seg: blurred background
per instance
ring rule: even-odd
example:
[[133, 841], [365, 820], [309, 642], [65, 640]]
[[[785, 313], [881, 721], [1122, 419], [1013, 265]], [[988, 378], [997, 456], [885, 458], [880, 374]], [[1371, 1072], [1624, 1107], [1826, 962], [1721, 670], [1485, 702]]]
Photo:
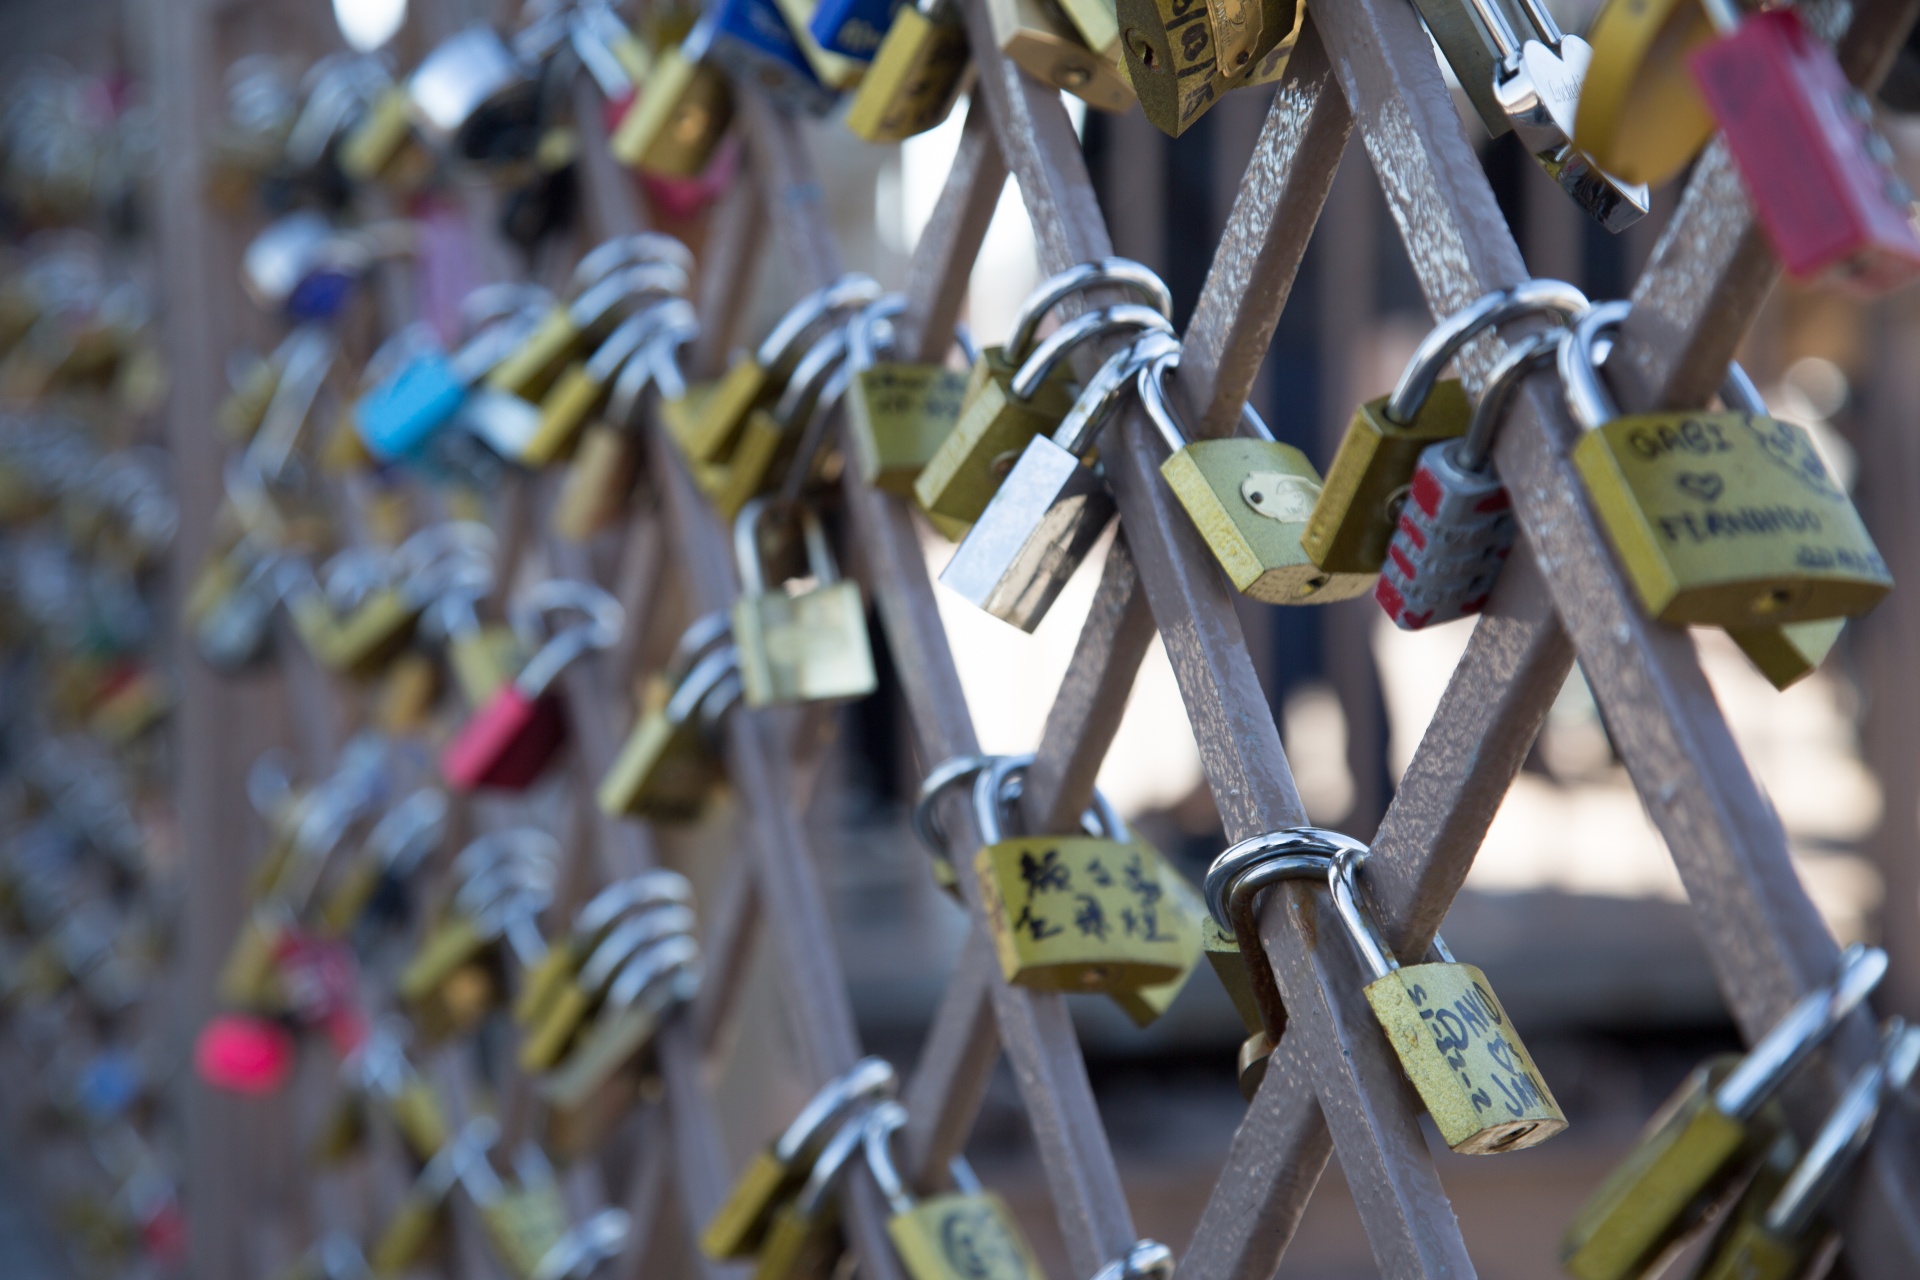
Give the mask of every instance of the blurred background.
[[[1685, 1072], [1707, 1053], [1737, 1046], [1670, 860], [1611, 748], [1606, 726], [1576, 670], [1506, 802], [1444, 932], [1455, 953], [1487, 971], [1573, 1125], [1556, 1141], [1494, 1161], [1453, 1156], [1432, 1142], [1481, 1274], [1493, 1280], [1554, 1274], [1554, 1243], [1577, 1204]], [[1920, 750], [1920, 608], [1909, 588], [1848, 629], [1820, 671], [1777, 693], [1720, 633], [1698, 633], [1697, 647], [1743, 751], [1790, 833], [1803, 882], [1838, 939], [1880, 941], [1895, 957], [1879, 1008], [1920, 1016], [1920, 816], [1914, 789]], [[1369, 599], [1320, 608], [1275, 609], [1243, 601], [1243, 623], [1311, 819], [1365, 838], [1376, 828], [1468, 637], [1467, 625], [1401, 634]], [[871, 1049], [910, 1069], [963, 936], [964, 917], [933, 886], [905, 815], [914, 778], [901, 708], [881, 696], [847, 713], [812, 816], [863, 1034]], [[1920, 584], [1919, 302], [1910, 293], [1871, 305], [1781, 285], [1757, 320], [1741, 357], [1778, 415], [1808, 426], [1859, 504], [1897, 580]], [[1256, 405], [1280, 439], [1299, 445], [1324, 469], [1356, 404], [1389, 388], [1430, 319], [1358, 139], [1337, 179], [1257, 387]], [[1143, 1032], [1101, 1000], [1076, 1006], [1090, 1070], [1142, 1232], [1183, 1248], [1244, 1108], [1232, 1076], [1241, 1023], [1204, 968], [1164, 1019]], [[1117, 251], [1152, 266], [1170, 283], [1182, 326], [1203, 282], [1270, 100], [1255, 91], [1232, 94], [1179, 140], [1166, 139], [1139, 116], [1091, 113], [1069, 98]], [[1224, 842], [1170, 669], [1155, 642], [1100, 783], [1124, 814], [1197, 880]], [[897, 148], [866, 147], [829, 121], [810, 136], [847, 264], [897, 288], [955, 153], [963, 108], [944, 127]], [[1597, 299], [1625, 296], [1656, 242], [1682, 184], [1656, 192], [1652, 214], [1617, 236], [1586, 220], [1510, 137], [1489, 142], [1462, 97], [1462, 117], [1533, 272], [1572, 281]], [[1031, 750], [1100, 574], [1096, 553], [1035, 635], [1023, 635], [943, 594], [942, 608], [984, 750]], [[0, 0], [0, 93], [50, 58], [84, 74], [143, 76], [155, 28], [140, 0]], [[322, 50], [341, 37], [375, 48], [403, 19], [403, 1], [291, 0], [222, 5], [223, 56]], [[769, 972], [754, 980], [740, 1020], [757, 1047], [731, 1055], [718, 1084], [735, 1157], [742, 1158], [803, 1101], [783, 1059], [783, 1013]], [[1003, 1065], [968, 1151], [985, 1180], [1009, 1195], [1053, 1275], [1068, 1275], [1022, 1111]], [[998, 342], [1039, 272], [1020, 196], [1009, 181], [973, 276], [966, 317], [978, 342]], [[1352, 1280], [1375, 1272], [1334, 1163], [1279, 1273], [1295, 1280]], [[0, 1274], [73, 1275], [73, 1259], [26, 1207], [59, 1191], [0, 1158]], [[796, 292], [771, 256], [749, 332], [763, 332]], [[1902, 159], [1920, 154], [1920, 124], [1888, 120]], [[1553, 5], [1568, 30], [1584, 29], [1589, 9]], [[952, 547], [928, 534], [927, 563], [937, 572]], [[675, 851], [697, 880], [702, 860], [692, 847]], [[136, 237], [149, 211], [129, 208]]]

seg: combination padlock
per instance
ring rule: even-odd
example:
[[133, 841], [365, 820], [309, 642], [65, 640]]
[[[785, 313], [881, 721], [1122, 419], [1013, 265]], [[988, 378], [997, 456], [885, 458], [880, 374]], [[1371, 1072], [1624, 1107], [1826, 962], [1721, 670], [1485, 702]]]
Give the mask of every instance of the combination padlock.
[[[1136, 304], [1121, 304], [1088, 312], [1061, 327], [1036, 350], [1035, 361], [1103, 335], [1139, 330], [1142, 335], [1107, 358], [1050, 438], [1039, 434], [1028, 439], [1015, 463], [942, 572], [940, 581], [986, 612], [1031, 633], [1115, 515], [1114, 502], [1103, 477], [1085, 457], [1121, 398], [1135, 389], [1137, 373], [1155, 359], [1179, 349], [1170, 325], [1158, 311]], [[1031, 361], [1012, 384], [1016, 394], [1024, 387]]]
[[[817, 515], [807, 506], [757, 498], [743, 506], [734, 526], [735, 552], [743, 588], [732, 609], [732, 628], [745, 700], [749, 706], [762, 707], [800, 702], [849, 700], [868, 696], [877, 686], [863, 599], [858, 583], [841, 578]], [[769, 515], [798, 524], [810, 587], [792, 592], [769, 583], [761, 528]]]
[[[519, 674], [470, 717], [441, 754], [441, 772], [451, 786], [461, 791], [482, 787], [523, 790], [540, 777], [566, 737], [565, 718], [559, 702], [548, 695], [553, 682], [569, 664], [592, 650], [609, 648], [619, 640], [625, 613], [609, 593], [588, 583], [552, 578], [535, 585], [515, 607], [515, 629], [534, 654]], [[586, 614], [585, 620], [553, 631], [540, 643], [546, 615], [561, 609]]]
[[776, 1210], [804, 1185], [821, 1149], [831, 1137], [835, 1122], [856, 1109], [864, 1111], [876, 1100], [893, 1097], [898, 1081], [892, 1066], [882, 1059], [868, 1056], [822, 1088], [771, 1145], [757, 1153], [730, 1190], [729, 1195], [702, 1230], [699, 1243], [703, 1255], [716, 1261], [738, 1261], [758, 1254]]
[[1076, 265], [1043, 281], [1023, 304], [1004, 347], [983, 347], [973, 365], [956, 425], [913, 483], [916, 500], [938, 530], [957, 541], [979, 517], [1030, 439], [1055, 429], [1073, 407], [1072, 380], [1063, 363], [1067, 345], [1056, 341], [1059, 331], [1037, 347], [1033, 344], [1040, 323], [1065, 299], [1087, 289], [1109, 287], [1124, 289], [1143, 299], [1164, 318], [1171, 316], [1171, 297], [1158, 275], [1135, 261], [1112, 257]]
[[[907, 1123], [906, 1109], [896, 1102], [888, 1101], [876, 1105], [863, 1119], [861, 1143], [866, 1162], [889, 1210], [888, 1235], [911, 1280], [1040, 1280], [1045, 1275], [1003, 1198], [983, 1187], [964, 1158], [956, 1156], [950, 1166], [957, 1190], [920, 1199], [912, 1196], [891, 1155], [891, 1136]], [[1132, 1274], [1169, 1280], [1172, 1260], [1169, 1252], [1163, 1269]]]
[[1588, 301], [1578, 289], [1557, 280], [1535, 279], [1484, 296], [1438, 324], [1421, 343], [1390, 395], [1363, 404], [1356, 412], [1340, 444], [1301, 541], [1310, 559], [1325, 572], [1373, 575], [1380, 573], [1405, 494], [1422, 453], [1430, 444], [1465, 435], [1471, 420], [1471, 405], [1457, 380], [1440, 380], [1441, 371], [1469, 341], [1491, 327], [1526, 315], [1543, 314], [1569, 321], [1587, 309]]
[[878, 359], [882, 344], [876, 342], [876, 331], [905, 309], [905, 297], [896, 293], [871, 304], [849, 325], [849, 380], [844, 397], [846, 432], [851, 454], [865, 484], [910, 498], [915, 479], [954, 428], [966, 386], [966, 376], [939, 364], [910, 364]]
[[1159, 470], [1235, 587], [1250, 598], [1273, 604], [1325, 603], [1362, 594], [1372, 582], [1367, 575], [1324, 572], [1310, 560], [1302, 545], [1302, 535], [1321, 493], [1321, 479], [1304, 452], [1276, 441], [1250, 404], [1242, 406], [1241, 420], [1253, 435], [1189, 442], [1165, 396], [1163, 379], [1180, 361], [1177, 349], [1161, 355], [1137, 374], [1138, 392], [1150, 418], [1172, 451]]
[[1563, 333], [1536, 334], [1510, 349], [1492, 373], [1464, 438], [1431, 445], [1421, 453], [1375, 589], [1375, 599], [1393, 622], [1403, 630], [1414, 630], [1480, 613], [1513, 546], [1516, 531], [1509, 496], [1490, 462], [1494, 437], [1517, 390], [1531, 373], [1555, 362]]
[[1627, 1158], [1613, 1170], [1583, 1206], [1563, 1238], [1559, 1255], [1563, 1268], [1581, 1280], [1630, 1280], [1648, 1273], [1663, 1254], [1695, 1228], [1711, 1203], [1728, 1190], [1784, 1129], [1784, 1117], [1766, 1106], [1783, 1083], [1873, 990], [1888, 969], [1886, 953], [1857, 945], [1845, 949], [1834, 983], [1804, 997], [1740, 1059], [1716, 1059], [1698, 1067], [1660, 1109]]
[[1620, 301], [1595, 307], [1577, 323], [1558, 360], [1572, 416], [1586, 431], [1572, 453], [1581, 478], [1643, 608], [1654, 620], [1675, 625], [1770, 626], [1865, 613], [1893, 587], [1886, 566], [1851, 501], [1826, 468], [1806, 431], [1791, 424], [1745, 411], [1676, 412], [1618, 417], [1593, 360], [1597, 336], [1624, 323], [1630, 304]]
[[[612, 817], [639, 816], [655, 821], [682, 821], [697, 817], [724, 774], [715, 743], [720, 716], [742, 695], [737, 651], [730, 641], [690, 656], [680, 672], [670, 669], [653, 689], [621, 751], [596, 790], [596, 802], [601, 811]], [[728, 614], [709, 615], [719, 626], [718, 640], [726, 640], [730, 624]]]
[[1565, 1129], [1567, 1122], [1481, 970], [1454, 960], [1436, 935], [1434, 948], [1441, 961], [1402, 967], [1381, 940], [1358, 901], [1357, 874], [1367, 855], [1366, 847], [1348, 843], [1335, 854], [1329, 880], [1333, 902], [1373, 978], [1364, 989], [1366, 997], [1403, 1068], [1450, 1148], [1464, 1154], [1501, 1154], [1537, 1145]]
[[[1004, 814], [1017, 789], [1010, 781], [1026, 767], [1023, 757], [1000, 757], [978, 772], [974, 785], [975, 820], [983, 840], [972, 867], [1004, 980], [1042, 990], [1101, 992], [1152, 986], [1173, 980], [1197, 958], [1198, 931], [1175, 930], [1170, 915], [1176, 908], [1165, 887], [1162, 858], [1121, 823], [1096, 837], [1081, 835], [1007, 836]], [[1104, 821], [1120, 822], [1110, 805], [1098, 807]]]
[[960, 94], [971, 60], [965, 32], [950, 0], [919, 0], [897, 7], [883, 39], [844, 116], [847, 129], [870, 144], [898, 142], [937, 127], [947, 118]]

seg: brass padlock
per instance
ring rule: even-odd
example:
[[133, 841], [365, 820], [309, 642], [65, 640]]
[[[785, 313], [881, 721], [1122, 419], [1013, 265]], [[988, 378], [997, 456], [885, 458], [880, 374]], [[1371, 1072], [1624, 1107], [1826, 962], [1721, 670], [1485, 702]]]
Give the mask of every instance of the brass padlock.
[[911, 1280], [1042, 1280], [1045, 1274], [1002, 1197], [983, 1188], [963, 1158], [956, 1156], [950, 1166], [958, 1190], [918, 1199], [911, 1195], [891, 1156], [891, 1135], [906, 1124], [907, 1112], [898, 1102], [886, 1101], [875, 1106], [863, 1119], [861, 1143], [869, 1169], [889, 1208], [888, 1235]]
[[1348, 844], [1335, 854], [1329, 881], [1335, 906], [1373, 978], [1365, 989], [1367, 1000], [1408, 1076], [1450, 1148], [1465, 1154], [1499, 1154], [1537, 1145], [1565, 1129], [1566, 1120], [1480, 970], [1453, 960], [1436, 935], [1434, 946], [1441, 962], [1401, 967], [1379, 937], [1358, 901], [1357, 874], [1367, 855], [1365, 847]]
[[876, 54], [845, 114], [845, 126], [857, 137], [871, 143], [898, 142], [937, 127], [948, 117], [962, 90], [971, 61], [967, 37], [952, 0], [917, 0], [897, 8]]
[[686, 291], [692, 266], [691, 254], [679, 241], [659, 233], [639, 233], [606, 241], [584, 255], [573, 273], [572, 299], [553, 308], [519, 349], [490, 370], [484, 383], [488, 388], [532, 401], [539, 401], [570, 361], [578, 357], [585, 346], [611, 332], [632, 302], [650, 296], [680, 295]]
[[1822, 1211], [1850, 1169], [1865, 1153], [1881, 1108], [1889, 1097], [1900, 1097], [1920, 1063], [1920, 1030], [1895, 1017], [1884, 1027], [1881, 1054], [1857, 1072], [1797, 1163], [1781, 1181], [1763, 1174], [1750, 1183], [1696, 1274], [1700, 1280], [1798, 1280], [1830, 1240], [1833, 1228], [1822, 1220]]
[[1102, 53], [1089, 48], [1060, 3], [1050, 0], [991, 0], [987, 7], [993, 37], [1002, 54], [1040, 82], [1070, 93], [1104, 112], [1125, 112], [1135, 103], [1134, 93], [1118, 63], [1118, 47]]
[[916, 501], [940, 531], [956, 541], [977, 520], [1030, 439], [1053, 430], [1072, 408], [1071, 377], [1061, 361], [1066, 352], [1057, 332], [1037, 347], [1033, 344], [1039, 325], [1059, 303], [1083, 290], [1100, 287], [1121, 288], [1139, 296], [1166, 318], [1171, 315], [1171, 298], [1164, 283], [1150, 269], [1128, 259], [1113, 257], [1076, 265], [1043, 281], [1023, 303], [1004, 347], [985, 347], [973, 364], [956, 425], [914, 482]]
[[868, 1056], [823, 1087], [770, 1146], [757, 1153], [731, 1189], [727, 1199], [703, 1228], [699, 1242], [703, 1255], [718, 1262], [750, 1258], [759, 1251], [777, 1207], [802, 1187], [836, 1120], [855, 1108], [866, 1108], [874, 1099], [891, 1098], [898, 1084], [893, 1068], [883, 1059]]
[[1486, 295], [1440, 323], [1425, 337], [1390, 395], [1361, 405], [1344, 435], [1301, 540], [1314, 564], [1331, 573], [1378, 575], [1422, 450], [1434, 443], [1466, 434], [1472, 409], [1458, 381], [1440, 381], [1439, 374], [1467, 342], [1491, 327], [1526, 315], [1543, 314], [1569, 321], [1587, 308], [1587, 298], [1571, 285], [1549, 279], [1535, 279]]
[[1138, 373], [1139, 394], [1149, 416], [1173, 452], [1159, 470], [1237, 590], [1251, 598], [1273, 604], [1325, 603], [1365, 594], [1375, 586], [1376, 574], [1324, 572], [1308, 558], [1301, 539], [1322, 490], [1318, 474], [1302, 451], [1276, 441], [1250, 405], [1243, 405], [1241, 418], [1254, 438], [1232, 437], [1188, 442], [1165, 396], [1163, 382], [1166, 372], [1178, 366], [1178, 350], [1163, 355]]
[[[696, 469], [696, 477], [705, 476], [702, 486], [722, 519], [734, 520], [757, 494], [776, 488], [797, 496], [812, 461], [812, 452], [822, 440], [824, 426], [847, 382], [843, 371], [847, 354], [846, 327], [837, 325], [822, 333], [799, 360], [772, 408], [752, 408], [728, 457], [705, 469]], [[798, 470], [795, 482], [777, 483], [780, 477]]]
[[742, 694], [737, 651], [730, 642], [697, 658], [677, 682], [669, 681], [655, 705], [643, 707], [632, 732], [596, 791], [597, 806], [610, 817], [637, 816], [656, 821], [677, 821], [695, 818], [724, 774], [714, 743], [720, 716]]
[[536, 968], [547, 951], [535, 920], [550, 900], [559, 845], [549, 834], [532, 828], [508, 828], [482, 836], [455, 858], [454, 873], [460, 884], [448, 909], [425, 937], [398, 979], [398, 996], [414, 1009], [422, 1034], [437, 1037], [470, 1028], [504, 994], [496, 946], [503, 940], [523, 969]]
[[1100, 335], [1136, 329], [1145, 331], [1106, 359], [1052, 435], [1029, 438], [1010, 471], [941, 573], [940, 581], [986, 612], [1030, 633], [1038, 625], [1116, 512], [1104, 478], [1088, 458], [1098, 433], [1123, 396], [1133, 391], [1138, 370], [1179, 347], [1164, 316], [1139, 304], [1122, 304], [1085, 313], [1060, 329], [1040, 349], [1057, 342], [1059, 350]]
[[1171, 137], [1178, 137], [1231, 89], [1276, 81], [1283, 72], [1306, 15], [1303, 0], [1265, 0], [1260, 4], [1197, 0], [1118, 0], [1117, 13], [1128, 76], [1150, 123]]
[[[732, 610], [732, 630], [738, 653], [744, 697], [749, 706], [762, 707], [799, 702], [859, 699], [878, 687], [859, 584], [841, 578], [817, 515], [807, 506], [757, 498], [743, 506], [734, 526], [735, 551], [743, 589]], [[769, 514], [797, 522], [805, 552], [806, 571], [813, 585], [797, 591], [769, 587], [761, 528]]]
[[732, 123], [735, 105], [726, 73], [675, 45], [662, 52], [635, 104], [625, 113], [610, 140], [610, 151], [621, 164], [648, 174], [670, 178], [694, 178], [707, 169]]
[[1569, 407], [1586, 432], [1572, 454], [1601, 522], [1647, 614], [1661, 623], [1739, 627], [1803, 622], [1867, 612], [1893, 587], [1890, 575], [1862, 520], [1802, 429], [1746, 407], [1719, 413], [1677, 412], [1619, 417], [1593, 363], [1594, 338], [1624, 322], [1630, 303], [1601, 304], [1581, 319], [1559, 356]]
[[1304, 879], [1324, 884], [1333, 871], [1333, 855], [1340, 849], [1364, 847], [1339, 833], [1315, 828], [1295, 828], [1266, 833], [1235, 844], [1214, 859], [1204, 880], [1204, 894], [1212, 928], [1206, 952], [1251, 1034], [1238, 1053], [1237, 1076], [1243, 1096], [1251, 1100], [1265, 1076], [1268, 1061], [1285, 1028], [1288, 1017], [1259, 933], [1256, 909], [1261, 891], [1283, 880]]
[[570, 366], [541, 404], [538, 429], [520, 450], [515, 460], [532, 467], [544, 467], [571, 452], [577, 434], [606, 405], [616, 379], [662, 332], [698, 329], [691, 303], [676, 297], [647, 306], [621, 323], [586, 361]]
[[860, 1153], [867, 1122], [875, 1107], [862, 1107], [848, 1113], [814, 1159], [805, 1180], [793, 1197], [776, 1207], [758, 1252], [753, 1280], [831, 1280], [845, 1247], [840, 1227], [839, 1201], [836, 1194], [851, 1161]]
[[673, 907], [655, 916], [684, 912], [683, 928], [647, 945], [622, 968], [607, 988], [606, 996], [592, 1023], [581, 1031], [573, 1047], [540, 1084], [541, 1097], [551, 1106], [564, 1111], [580, 1109], [648, 1045], [669, 1010], [693, 999], [699, 981], [698, 944], [691, 935], [691, 912]]
[[[1006, 837], [1003, 816], [1027, 764], [1021, 757], [1000, 757], [977, 775], [974, 786], [975, 820], [984, 842], [972, 863], [1004, 980], [1043, 990], [1101, 992], [1157, 985], [1175, 979], [1192, 961], [1192, 935], [1183, 938], [1170, 922], [1171, 904], [1162, 877], [1162, 860], [1122, 825], [1108, 828], [1100, 837], [1061, 835]], [[1102, 818], [1118, 822], [1118, 814], [1106, 807]]]
[[905, 308], [905, 296], [895, 294], [870, 305], [850, 326], [849, 351], [850, 378], [844, 397], [846, 432], [852, 458], [865, 484], [906, 497], [912, 496], [914, 481], [955, 427], [968, 378], [939, 364], [909, 364], [878, 360], [875, 330]]
[[1837, 643], [1846, 621], [1843, 617], [1775, 626], [1727, 628], [1728, 634], [1757, 669], [1778, 689], [1784, 690], [1816, 670]]
[[359, 854], [329, 887], [319, 908], [320, 921], [336, 936], [348, 934], [371, 904], [382, 885], [403, 886], [425, 857], [438, 847], [446, 832], [448, 804], [445, 795], [437, 789], [425, 788], [414, 792], [388, 810], [370, 831]]
[[682, 904], [660, 906], [627, 919], [604, 935], [572, 976], [548, 997], [544, 1007], [526, 1023], [529, 1033], [522, 1043], [519, 1059], [522, 1070], [532, 1073], [549, 1070], [569, 1052], [569, 1047], [596, 1009], [614, 1006], [610, 992], [630, 962], [668, 939], [690, 935], [695, 923], [692, 909]]
[[[685, 877], [669, 870], [658, 869], [616, 881], [599, 892], [576, 913], [572, 930], [550, 948], [546, 960], [527, 973], [513, 1010], [514, 1020], [523, 1028], [536, 1027], [565, 992], [615, 925], [661, 906], [691, 906], [692, 890]], [[590, 984], [596, 992], [600, 984]]]
[[1666, 1251], [1695, 1227], [1708, 1206], [1732, 1185], [1784, 1128], [1784, 1117], [1766, 1106], [1781, 1085], [1876, 987], [1888, 968], [1886, 953], [1856, 944], [1846, 949], [1833, 983], [1804, 997], [1738, 1061], [1716, 1060], [1697, 1068], [1654, 1116], [1634, 1147], [1583, 1206], [1561, 1241], [1560, 1264], [1578, 1280], [1626, 1280], [1646, 1274]]

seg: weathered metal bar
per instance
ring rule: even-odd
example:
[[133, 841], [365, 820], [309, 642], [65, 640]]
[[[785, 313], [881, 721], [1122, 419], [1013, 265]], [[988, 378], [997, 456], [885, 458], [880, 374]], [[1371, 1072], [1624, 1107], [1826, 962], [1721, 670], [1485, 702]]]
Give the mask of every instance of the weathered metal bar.
[[973, 262], [983, 241], [1007, 175], [984, 108], [973, 103], [963, 126], [961, 141], [941, 195], [910, 263], [907, 286], [908, 308], [898, 321], [904, 360], [939, 362], [949, 349], [955, 321], [966, 298]]

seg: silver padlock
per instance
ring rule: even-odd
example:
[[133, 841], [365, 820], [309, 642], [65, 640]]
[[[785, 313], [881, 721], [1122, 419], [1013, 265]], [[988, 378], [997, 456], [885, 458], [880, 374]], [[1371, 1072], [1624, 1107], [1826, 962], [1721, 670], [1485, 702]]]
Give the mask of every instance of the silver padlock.
[[1137, 304], [1119, 304], [1083, 314], [1051, 335], [1021, 370], [1011, 390], [1022, 399], [1051, 371], [1052, 361], [1041, 358], [1101, 334], [1128, 329], [1145, 330], [1141, 337], [1108, 357], [1053, 435], [1032, 438], [976, 523], [970, 528], [939, 580], [991, 615], [1032, 632], [1114, 515], [1114, 503], [1100, 474], [1082, 459], [1124, 391], [1132, 388], [1138, 372], [1178, 346], [1169, 322], [1155, 309]]
[[539, 85], [513, 51], [492, 27], [478, 24], [449, 37], [426, 56], [408, 81], [407, 90], [412, 116], [426, 139], [457, 159], [484, 162], [501, 162], [531, 155], [539, 139]]
[[1483, 608], [1514, 543], [1515, 529], [1508, 493], [1490, 464], [1494, 437], [1515, 393], [1531, 373], [1555, 361], [1564, 330], [1537, 334], [1510, 349], [1490, 377], [1465, 437], [1430, 445], [1423, 451], [1400, 513], [1374, 597], [1398, 627], [1410, 631], [1476, 614]]

